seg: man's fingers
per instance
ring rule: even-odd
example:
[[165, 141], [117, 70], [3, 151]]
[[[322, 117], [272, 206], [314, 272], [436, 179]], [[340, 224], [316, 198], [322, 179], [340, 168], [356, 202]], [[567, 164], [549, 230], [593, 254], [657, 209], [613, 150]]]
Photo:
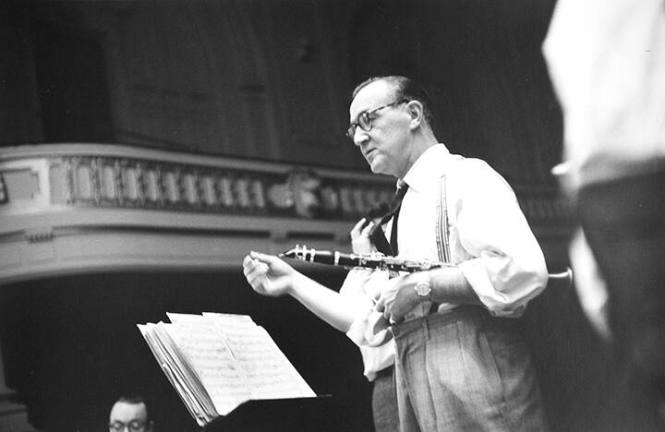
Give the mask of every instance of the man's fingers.
[[356, 231], [360, 232], [365, 224], [367, 223], [367, 218], [363, 217], [356, 223], [352, 230], [352, 231]]
[[250, 271], [245, 274], [246, 279], [251, 286], [255, 280], [259, 277], [263, 275], [262, 274], [256, 271]]
[[250, 251], [250, 252], [249, 256], [253, 259], [258, 261], [265, 262], [268, 260], [269, 256], [265, 254], [263, 254], [259, 252], [254, 251]]
[[362, 218], [353, 228], [351, 231], [351, 239], [355, 239], [361, 236], [368, 236], [369, 232], [374, 225], [374, 221], [368, 221], [367, 218]]
[[354, 226], [350, 232], [351, 236], [352, 240], [353, 239], [360, 235], [362, 230], [362, 228], [366, 222], [366, 218], [361, 218]]
[[266, 273], [269, 271], [269, 267], [266, 263], [247, 257], [243, 262], [243, 272], [246, 277], [253, 272], [259, 272]]
[[246, 256], [243, 261], [243, 272], [246, 277], [251, 271], [252, 271], [256, 268], [256, 264], [254, 260], [250, 257]]
[[252, 287], [255, 291], [262, 287], [267, 279], [266, 275], [262, 273], [254, 273], [247, 277], [248, 282]]
[[272, 255], [269, 255], [254, 251], [251, 251], [249, 255], [251, 258], [262, 263], [269, 264], [273, 263], [274, 261], [278, 259], [278, 258]]
[[250, 271], [245, 274], [246, 279], [250, 282], [260, 276], [265, 276], [265, 273], [255, 269], [251, 271]]
[[361, 231], [361, 235], [364, 236], [369, 236], [369, 234], [371, 230], [374, 226], [374, 222], [372, 221], [367, 224], [367, 226]]
[[288, 264], [286, 263], [280, 258], [276, 256], [272, 255], [265, 254], [253, 251], [251, 251], [250, 256], [254, 261], [255, 265], [261, 268], [265, 269], [265, 272], [273, 271], [282, 272], [289, 268]]
[[268, 274], [269, 268], [267, 264], [253, 260], [252, 258], [247, 257], [243, 263], [243, 273], [247, 280], [249, 281], [261, 275], [264, 276]]
[[253, 277], [255, 275], [261, 275], [265, 276], [269, 273], [269, 268], [267, 264], [263, 263], [257, 263], [252, 270], [248, 272], [248, 275]]

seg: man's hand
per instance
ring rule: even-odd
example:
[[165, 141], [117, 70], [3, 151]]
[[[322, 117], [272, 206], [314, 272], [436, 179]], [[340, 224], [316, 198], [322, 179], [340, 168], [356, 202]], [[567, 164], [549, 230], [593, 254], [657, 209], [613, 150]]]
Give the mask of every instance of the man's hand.
[[271, 255], [267, 255], [252, 251], [243, 259], [243, 272], [248, 282], [257, 293], [263, 295], [277, 297], [288, 293], [293, 286], [293, 279], [296, 272], [291, 266], [279, 258]]
[[406, 314], [424, 300], [416, 293], [415, 286], [421, 279], [414, 273], [402, 276], [399, 276], [389, 280], [387, 288], [383, 290], [375, 306], [376, 311], [383, 312], [383, 316], [392, 324], [401, 322]]
[[352, 249], [355, 254], [367, 254], [377, 251], [369, 238], [369, 233], [375, 222], [371, 221], [367, 222], [367, 218], [362, 218], [353, 228], [350, 233]]

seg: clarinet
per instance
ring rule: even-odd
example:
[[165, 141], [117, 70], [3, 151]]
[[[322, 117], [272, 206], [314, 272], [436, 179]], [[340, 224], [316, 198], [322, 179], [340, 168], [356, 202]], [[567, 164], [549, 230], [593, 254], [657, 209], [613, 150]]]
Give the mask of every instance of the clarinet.
[[[321, 250], [316, 250], [303, 245], [296, 245], [294, 248], [277, 255], [282, 258], [290, 258], [308, 262], [339, 266], [347, 268], [361, 267], [363, 268], [414, 273], [412, 272], [425, 271], [445, 267], [455, 267], [455, 264], [425, 260], [418, 261], [414, 260], [407, 260], [390, 256], [386, 256], [379, 252], [367, 254], [348, 254], [337, 251]], [[549, 273], [547, 282], [560, 281], [569, 286], [572, 284], [573, 276], [572, 269], [568, 266], [564, 271], [557, 273]]]
[[347, 268], [361, 267], [371, 269], [387, 270], [392, 271], [411, 272], [424, 271], [437, 268], [446, 267], [453, 267], [453, 265], [447, 263], [424, 260], [419, 261], [413, 260], [407, 260], [390, 256], [386, 256], [379, 252], [367, 254], [348, 254], [337, 251], [321, 250], [317, 250], [304, 246], [296, 245], [295, 247], [278, 255], [280, 257], [290, 258], [309, 262], [340, 266]]

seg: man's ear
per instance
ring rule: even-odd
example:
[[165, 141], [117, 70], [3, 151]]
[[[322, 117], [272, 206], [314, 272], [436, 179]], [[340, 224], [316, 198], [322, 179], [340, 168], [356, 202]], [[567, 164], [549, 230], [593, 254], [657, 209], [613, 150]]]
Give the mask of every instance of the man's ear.
[[423, 123], [424, 115], [424, 111], [422, 103], [416, 100], [410, 100], [407, 105], [407, 111], [411, 118], [409, 127], [413, 130], [417, 128]]

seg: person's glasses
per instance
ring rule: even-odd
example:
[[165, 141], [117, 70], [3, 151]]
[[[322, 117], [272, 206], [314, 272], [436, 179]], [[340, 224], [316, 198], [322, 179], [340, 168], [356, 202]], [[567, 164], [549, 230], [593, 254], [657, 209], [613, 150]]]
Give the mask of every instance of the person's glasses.
[[361, 112], [358, 116], [357, 121], [351, 123], [346, 133], [347, 136], [353, 141], [355, 133], [357, 127], [360, 127], [362, 130], [367, 132], [371, 130], [372, 126], [372, 121], [376, 119], [377, 117], [376, 113], [384, 109], [395, 106], [400, 104], [410, 102], [407, 100], [399, 100], [373, 109], [368, 111]]
[[125, 423], [118, 421], [109, 424], [109, 432], [124, 432], [125, 428], [131, 432], [144, 432], [146, 427], [146, 422], [139, 420], [135, 420]]

